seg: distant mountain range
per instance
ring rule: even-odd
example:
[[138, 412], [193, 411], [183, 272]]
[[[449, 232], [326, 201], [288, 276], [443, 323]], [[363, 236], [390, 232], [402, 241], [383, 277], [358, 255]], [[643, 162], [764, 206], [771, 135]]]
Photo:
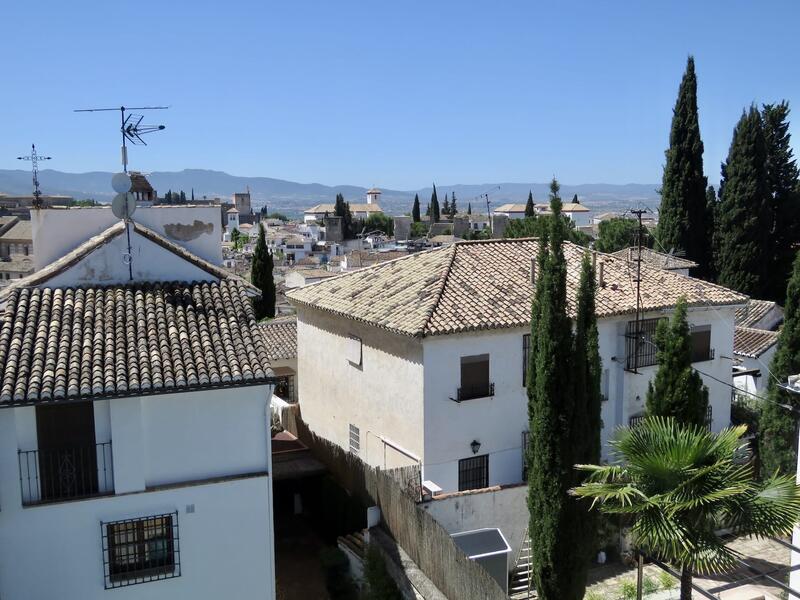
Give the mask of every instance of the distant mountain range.
[[[229, 200], [234, 192], [244, 191], [249, 187], [255, 208], [267, 204], [270, 211], [282, 212], [291, 216], [299, 216], [303, 210], [316, 204], [333, 202], [337, 193], [343, 194], [346, 200], [352, 203], [364, 202], [367, 188], [349, 185], [330, 186], [314, 183], [307, 184], [265, 177], [239, 177], [219, 171], [196, 169], [188, 169], [178, 172], [153, 172], [146, 175], [161, 197], [168, 190], [176, 191], [183, 190], [189, 197], [193, 188], [196, 199], [217, 197]], [[658, 184], [601, 184], [562, 185], [561, 195], [567, 202], [576, 193], [580, 200], [595, 213], [610, 211], [622, 211], [641, 203], [653, 209], [659, 204]], [[485, 198], [480, 198], [481, 194], [488, 193], [493, 208], [507, 202], [525, 202], [531, 189], [537, 202], [546, 202], [550, 185], [546, 183], [484, 183], [436, 186], [441, 205], [445, 195], [455, 192], [459, 208], [464, 210], [470, 202], [474, 211], [485, 211]], [[112, 172], [67, 173], [48, 169], [40, 171], [40, 182], [43, 193], [68, 195], [78, 199], [92, 198], [100, 202], [109, 202], [115, 196], [110, 184]], [[410, 211], [415, 193], [419, 195], [423, 211], [430, 198], [432, 187], [416, 190], [394, 190], [382, 188], [381, 205], [387, 214], [403, 214]], [[0, 193], [27, 194], [31, 193], [31, 176], [28, 170], [0, 170]]]

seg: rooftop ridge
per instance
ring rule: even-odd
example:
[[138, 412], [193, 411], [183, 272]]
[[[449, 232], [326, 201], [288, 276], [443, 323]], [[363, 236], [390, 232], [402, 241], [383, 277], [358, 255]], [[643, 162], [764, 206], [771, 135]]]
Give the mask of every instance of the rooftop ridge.
[[447, 248], [447, 251], [450, 251], [450, 257], [444, 269], [444, 275], [435, 293], [435, 298], [433, 303], [427, 311], [427, 314], [421, 329], [421, 335], [425, 335], [425, 333], [429, 331], [431, 320], [441, 300], [452, 270], [452, 266], [458, 250], [454, 244], [451, 248]]

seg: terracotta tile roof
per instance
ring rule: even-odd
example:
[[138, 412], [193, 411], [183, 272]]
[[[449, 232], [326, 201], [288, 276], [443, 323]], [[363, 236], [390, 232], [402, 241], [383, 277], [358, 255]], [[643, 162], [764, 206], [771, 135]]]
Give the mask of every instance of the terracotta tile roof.
[[83, 288], [14, 288], [5, 305], [0, 332], [0, 405], [20, 405], [49, 401], [174, 392], [214, 386], [238, 386], [262, 382], [269, 376], [267, 351], [261, 336], [254, 335], [255, 321], [253, 310], [243, 285], [237, 281], [191, 283], [138, 283], [133, 285]]
[[305, 268], [301, 269], [295, 269], [289, 273], [295, 273], [307, 279], [322, 278], [330, 277], [335, 275], [336, 273], [329, 271], [325, 269], [313, 268]]
[[355, 250], [345, 256], [348, 269], [358, 268], [362, 268], [373, 265], [378, 263], [385, 262], [408, 255], [408, 251], [398, 250], [394, 250], [379, 252], [372, 252], [364, 250]]
[[[16, 280], [0, 292], [0, 300], [5, 299], [13, 289], [26, 287], [41, 286], [55, 276], [66, 271], [87, 256], [126, 231], [124, 222], [120, 221], [99, 234], [91, 238], [67, 254], [25, 278]], [[254, 286], [223, 268], [208, 262], [139, 223], [133, 222], [132, 227], [135, 232], [219, 279], [237, 279], [251, 295], [260, 295], [260, 291]]]
[[[646, 248], [642, 248], [642, 258], [643, 264], [648, 264], [653, 267], [670, 270], [690, 269], [699, 266], [696, 262], [672, 255]], [[635, 262], [638, 250], [634, 247], [629, 247], [613, 253], [612, 254], [624, 260], [630, 260]]]
[[267, 354], [269, 360], [291, 359], [297, 357], [297, 329], [295, 316], [288, 317], [280, 317], [266, 323], [259, 324], [256, 329], [260, 334], [266, 348]]
[[[334, 313], [406, 335], [423, 336], [528, 325], [532, 297], [531, 264], [536, 258], [539, 244], [537, 239], [509, 239], [465, 242], [413, 254], [357, 271], [346, 273], [287, 293], [292, 303]], [[645, 312], [672, 308], [681, 296], [685, 296], [690, 306], [737, 305], [746, 302], [747, 297], [717, 285], [644, 265], [642, 269], [641, 296]], [[596, 300], [598, 317], [606, 317], [634, 313], [636, 308], [636, 288], [631, 264], [614, 256], [598, 253], [598, 260], [604, 263], [604, 286], [599, 288]], [[564, 247], [568, 265], [568, 309], [573, 312], [578, 285], [581, 259], [586, 249], [568, 242]]]
[[734, 354], [752, 358], [757, 358], [778, 342], [779, 332], [736, 326], [734, 334]]
[[747, 327], [751, 327], [765, 317], [772, 310], [779, 307], [775, 302], [755, 299], [750, 299], [747, 304], [736, 311], [735, 320], [737, 326]]

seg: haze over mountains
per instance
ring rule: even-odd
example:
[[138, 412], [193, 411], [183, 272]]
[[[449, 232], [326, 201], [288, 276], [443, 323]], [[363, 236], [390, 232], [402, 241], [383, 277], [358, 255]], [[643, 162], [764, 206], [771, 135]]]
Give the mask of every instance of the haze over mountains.
[[[183, 190], [189, 197], [193, 188], [196, 199], [217, 197], [229, 200], [234, 192], [244, 191], [249, 187], [255, 208], [267, 204], [270, 212], [275, 211], [298, 217], [303, 210], [319, 203], [333, 202], [337, 193], [343, 194], [346, 200], [352, 203], [364, 202], [367, 188], [353, 185], [328, 186], [316, 183], [301, 183], [266, 177], [241, 177], [214, 170], [187, 169], [179, 172], [152, 172], [146, 176], [161, 197], [168, 190], [176, 191]], [[562, 185], [562, 196], [567, 202], [574, 194], [595, 213], [609, 211], [623, 211], [640, 203], [652, 209], [657, 208], [660, 198], [656, 191], [660, 184], [599, 184]], [[485, 210], [485, 200], [478, 196], [487, 192], [493, 208], [505, 202], [524, 202], [531, 189], [537, 202], [547, 202], [549, 183], [483, 183], [476, 184], [437, 185], [439, 201], [443, 203], [445, 194], [456, 193], [459, 209], [464, 210], [471, 201], [473, 211]], [[78, 199], [92, 198], [100, 202], [109, 202], [115, 196], [110, 184], [112, 172], [67, 173], [49, 169], [40, 171], [40, 182], [43, 193], [68, 195]], [[415, 190], [394, 190], [382, 188], [375, 182], [382, 191], [381, 206], [389, 214], [403, 214], [410, 211], [415, 193], [418, 193], [423, 210], [430, 198], [432, 187]], [[31, 194], [31, 173], [24, 170], [0, 170], [0, 193]]]

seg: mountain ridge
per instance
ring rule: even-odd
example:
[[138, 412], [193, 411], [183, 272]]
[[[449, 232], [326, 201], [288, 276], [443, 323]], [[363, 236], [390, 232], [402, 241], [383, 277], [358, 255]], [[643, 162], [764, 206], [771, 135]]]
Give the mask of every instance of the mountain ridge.
[[[254, 207], [258, 208], [267, 204], [270, 211], [282, 212], [295, 216], [314, 204], [333, 202], [337, 193], [341, 193], [351, 203], [363, 203], [367, 188], [355, 185], [327, 185], [319, 183], [303, 183], [263, 176], [237, 176], [221, 171], [205, 169], [186, 169], [179, 171], [147, 172], [148, 179], [161, 196], [169, 190], [177, 191], [182, 190], [189, 196], [193, 187], [196, 199], [213, 198], [230, 199], [234, 193], [250, 189]], [[624, 210], [640, 203], [655, 209], [659, 202], [656, 184], [627, 183], [623, 184], [586, 183], [561, 186], [562, 197], [567, 201], [576, 193], [580, 200], [595, 212]], [[481, 194], [488, 193], [493, 208], [507, 202], [525, 202], [529, 190], [533, 191], [536, 202], [545, 202], [549, 191], [549, 183], [500, 182], [493, 183], [437, 185], [438, 201], [443, 204], [445, 195], [455, 192], [460, 210], [470, 202], [476, 212], [486, 203]], [[92, 171], [84, 173], [70, 173], [44, 168], [38, 173], [43, 194], [64, 194], [78, 199], [91, 198], [101, 202], [109, 202], [115, 196], [110, 184], [112, 172]], [[432, 191], [431, 186], [414, 190], [398, 190], [381, 188], [381, 207], [389, 214], [402, 214], [410, 211], [415, 194], [419, 194], [423, 211], [428, 202]], [[31, 194], [31, 171], [0, 169], [0, 193]]]

